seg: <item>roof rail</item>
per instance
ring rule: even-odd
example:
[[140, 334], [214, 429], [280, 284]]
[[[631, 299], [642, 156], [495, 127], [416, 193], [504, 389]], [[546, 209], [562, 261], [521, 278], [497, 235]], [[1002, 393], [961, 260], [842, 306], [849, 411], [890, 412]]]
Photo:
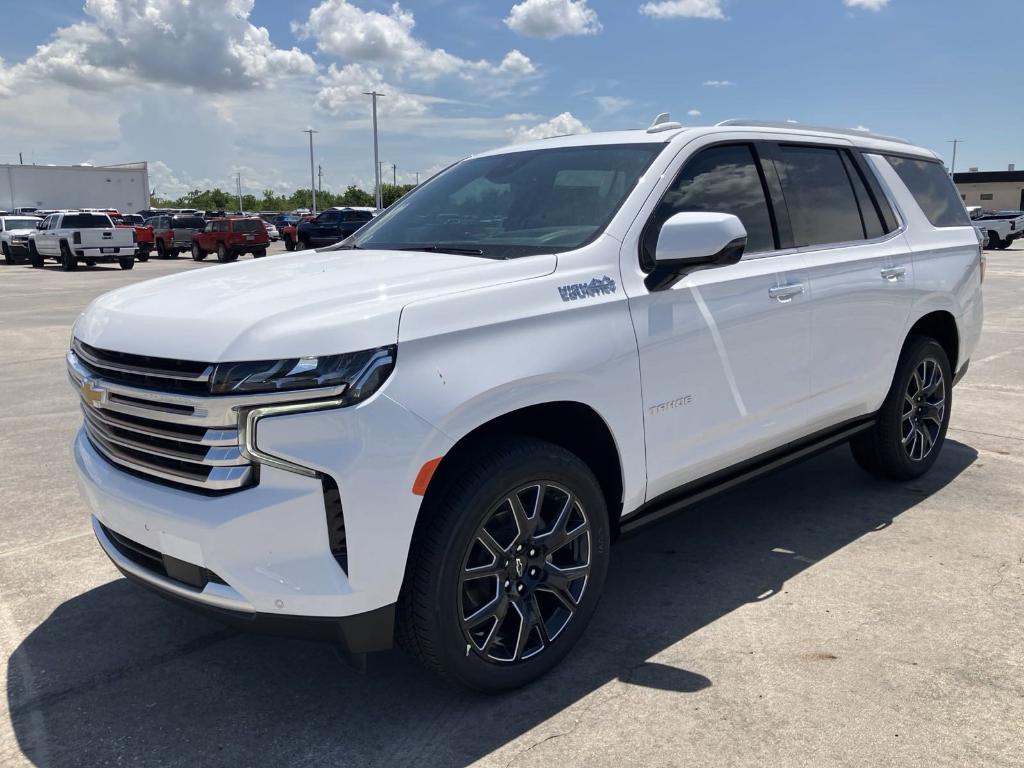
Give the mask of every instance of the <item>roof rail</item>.
[[731, 119], [717, 123], [716, 126], [724, 126], [795, 129], [810, 131], [825, 132], [895, 142], [905, 144], [913, 143], [902, 138], [879, 134], [869, 131], [846, 128], [838, 128], [804, 124], [794, 121], [765, 121], [741, 119]]

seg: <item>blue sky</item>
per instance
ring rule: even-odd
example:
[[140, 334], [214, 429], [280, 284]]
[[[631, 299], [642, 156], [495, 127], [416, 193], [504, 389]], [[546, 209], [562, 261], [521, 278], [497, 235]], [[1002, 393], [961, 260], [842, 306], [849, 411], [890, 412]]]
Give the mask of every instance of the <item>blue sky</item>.
[[370, 185], [373, 175], [368, 101], [359, 94], [371, 85], [389, 94], [382, 104], [381, 158], [398, 164], [399, 179], [410, 181], [476, 150], [544, 134], [643, 126], [662, 110], [687, 123], [712, 123], [736, 116], [857, 127], [903, 136], [949, 156], [948, 138], [963, 138], [957, 168], [1004, 169], [1009, 162], [1024, 168], [1024, 109], [1017, 84], [1022, 68], [1019, 44], [993, 42], [995, 33], [1021, 20], [1021, 0], [988, 0], [983, 4], [944, 0], [407, 0], [399, 5], [373, 0], [135, 0], [37, 0], [7, 5], [0, 55], [0, 162], [33, 161], [43, 163], [150, 161], [154, 185], [161, 194], [175, 194], [193, 186], [233, 186], [233, 174], [241, 171], [247, 192], [309, 184], [304, 128], [314, 126], [326, 186]]

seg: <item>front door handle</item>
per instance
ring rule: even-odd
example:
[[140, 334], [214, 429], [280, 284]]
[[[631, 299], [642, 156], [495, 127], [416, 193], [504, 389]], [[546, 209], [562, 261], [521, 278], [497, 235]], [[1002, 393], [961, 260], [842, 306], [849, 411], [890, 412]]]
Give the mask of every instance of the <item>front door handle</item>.
[[796, 283], [773, 287], [769, 289], [768, 294], [771, 299], [775, 299], [781, 303], [788, 303], [796, 296], [801, 294], [805, 291], [803, 284]]
[[885, 268], [881, 270], [881, 274], [882, 278], [890, 282], [895, 282], [906, 276], [906, 269], [902, 267], [893, 267], [889, 268]]

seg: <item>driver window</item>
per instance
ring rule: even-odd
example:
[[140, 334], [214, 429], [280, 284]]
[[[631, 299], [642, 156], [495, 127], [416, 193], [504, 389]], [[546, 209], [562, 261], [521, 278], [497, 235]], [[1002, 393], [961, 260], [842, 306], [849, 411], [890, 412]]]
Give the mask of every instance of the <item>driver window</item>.
[[660, 202], [644, 232], [642, 240], [642, 263], [647, 267], [654, 264], [654, 252], [661, 227], [668, 218], [680, 212], [711, 212], [733, 214], [741, 220], [747, 231], [746, 253], [768, 252], [776, 248], [767, 199], [753, 152], [749, 145], [724, 145], [705, 149], [687, 162], [682, 171]]

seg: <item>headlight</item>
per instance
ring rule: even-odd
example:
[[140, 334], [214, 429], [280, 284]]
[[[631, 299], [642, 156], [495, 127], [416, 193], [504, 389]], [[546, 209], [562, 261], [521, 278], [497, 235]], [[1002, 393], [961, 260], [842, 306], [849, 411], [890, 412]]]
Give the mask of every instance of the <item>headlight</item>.
[[343, 396], [346, 404], [355, 403], [370, 396], [385, 382], [395, 365], [396, 346], [389, 346], [354, 353], [253, 362], [221, 363], [214, 368], [209, 384], [212, 394], [264, 393], [346, 386]]

